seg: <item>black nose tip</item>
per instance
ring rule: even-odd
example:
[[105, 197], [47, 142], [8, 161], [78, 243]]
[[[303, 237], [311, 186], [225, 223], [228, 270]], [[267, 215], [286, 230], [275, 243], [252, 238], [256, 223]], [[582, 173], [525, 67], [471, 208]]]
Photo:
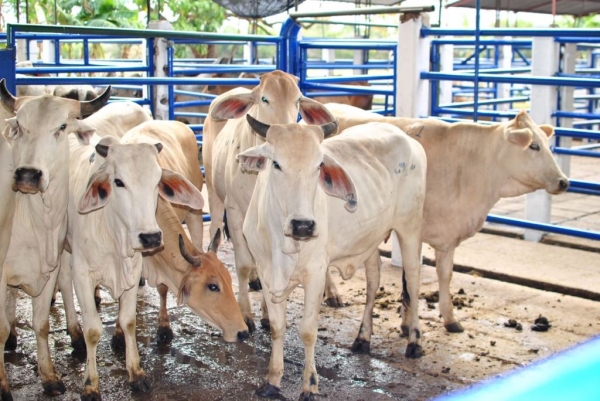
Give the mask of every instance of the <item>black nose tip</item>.
[[42, 177], [42, 171], [36, 169], [22, 168], [17, 168], [15, 171], [15, 180], [18, 182], [25, 182], [37, 185]]
[[315, 221], [311, 220], [296, 220], [291, 220], [292, 229], [292, 233], [293, 237], [300, 238], [306, 238], [311, 237], [313, 233], [316, 226]]
[[559, 189], [562, 191], [566, 191], [568, 189], [569, 185], [569, 181], [566, 179], [561, 179], [559, 182]]
[[147, 234], [139, 234], [139, 238], [141, 243], [143, 247], [147, 249], [150, 248], [155, 248], [161, 245], [162, 236], [162, 232], [159, 231], [159, 232]]
[[245, 331], [241, 331], [237, 333], [238, 340], [240, 341], [244, 341], [249, 338], [249, 333], [246, 329]]

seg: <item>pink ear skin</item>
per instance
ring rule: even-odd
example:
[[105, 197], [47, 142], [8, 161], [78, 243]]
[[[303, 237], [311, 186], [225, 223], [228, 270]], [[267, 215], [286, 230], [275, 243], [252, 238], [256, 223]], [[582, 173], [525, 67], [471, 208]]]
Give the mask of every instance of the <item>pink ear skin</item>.
[[225, 120], [243, 117], [254, 104], [254, 100], [251, 93], [246, 94], [227, 96], [213, 106], [210, 113], [210, 117], [215, 120]]
[[306, 97], [302, 97], [300, 101], [300, 113], [305, 122], [310, 125], [323, 125], [331, 122], [335, 120], [335, 117], [320, 103], [316, 101]]
[[107, 204], [111, 193], [111, 186], [109, 180], [109, 174], [100, 170], [94, 174], [91, 178], [85, 193], [80, 200], [78, 207], [78, 213], [85, 214], [103, 207]]
[[201, 210], [204, 204], [204, 200], [199, 190], [185, 178], [179, 174], [169, 170], [163, 169], [162, 179], [159, 183], [159, 193], [166, 201], [173, 203], [187, 206], [195, 210]]
[[266, 162], [266, 158], [263, 156], [252, 156], [238, 155], [238, 159], [240, 163], [240, 167], [244, 170], [249, 171], [261, 171], [265, 169]]
[[324, 157], [324, 163], [321, 167], [320, 174], [320, 183], [324, 191], [329, 195], [342, 199], [346, 201], [345, 208], [350, 212], [354, 212], [357, 207], [357, 196], [355, 187], [352, 180], [341, 166], [332, 158], [326, 155]]

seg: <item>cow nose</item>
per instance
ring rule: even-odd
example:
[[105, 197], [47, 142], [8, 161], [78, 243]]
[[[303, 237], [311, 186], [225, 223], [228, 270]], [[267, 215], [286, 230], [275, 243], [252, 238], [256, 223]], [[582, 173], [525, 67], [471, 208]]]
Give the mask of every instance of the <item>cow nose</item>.
[[139, 238], [142, 245], [145, 249], [155, 248], [161, 245], [162, 236], [162, 232], [158, 232], [146, 234], [143, 233], [139, 234]]
[[15, 180], [18, 182], [29, 182], [37, 185], [40, 180], [42, 175], [42, 171], [36, 169], [22, 168], [17, 168], [15, 171]]
[[296, 238], [307, 238], [311, 237], [315, 229], [316, 225], [315, 221], [311, 220], [299, 220], [291, 219], [292, 231], [292, 236]]
[[568, 179], [563, 179], [559, 180], [559, 190], [563, 192], [567, 190], [569, 187], [569, 183]]
[[240, 341], [244, 341], [249, 338], [249, 333], [246, 329], [245, 331], [241, 331], [237, 333], [238, 340]]

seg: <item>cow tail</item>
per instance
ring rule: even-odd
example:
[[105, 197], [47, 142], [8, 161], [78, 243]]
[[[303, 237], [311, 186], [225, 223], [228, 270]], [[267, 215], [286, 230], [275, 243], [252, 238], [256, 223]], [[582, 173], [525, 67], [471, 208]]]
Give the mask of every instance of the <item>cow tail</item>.
[[223, 217], [223, 226], [224, 224], [223, 230], [226, 240], [230, 242], [231, 238], [227, 222], [227, 215], [225, 210]]

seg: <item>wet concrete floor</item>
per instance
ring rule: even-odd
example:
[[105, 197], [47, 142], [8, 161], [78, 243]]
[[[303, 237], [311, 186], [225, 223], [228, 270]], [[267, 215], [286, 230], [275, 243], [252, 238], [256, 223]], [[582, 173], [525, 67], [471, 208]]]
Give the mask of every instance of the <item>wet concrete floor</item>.
[[[328, 400], [425, 400], [474, 383], [543, 358], [600, 333], [600, 311], [597, 302], [485, 279], [474, 275], [455, 273], [452, 286], [455, 293], [462, 289], [462, 295], [454, 294], [460, 309], [456, 313], [466, 329], [461, 335], [445, 333], [436, 305], [420, 299], [420, 312], [425, 356], [419, 360], [407, 360], [403, 355], [407, 340], [399, 336], [398, 300], [400, 296], [400, 272], [384, 258], [381, 279], [381, 289], [375, 310], [374, 329], [370, 355], [354, 355], [348, 350], [357, 333], [365, 300], [364, 272], [360, 269], [352, 280], [345, 282], [335, 273], [335, 279], [347, 305], [339, 310], [324, 306], [320, 317], [316, 357], [320, 393]], [[101, 312], [104, 328], [98, 351], [98, 364], [103, 400], [256, 400], [254, 393], [267, 371], [270, 353], [270, 334], [260, 328], [244, 343], [227, 344], [219, 336], [217, 331], [203, 322], [186, 307], [177, 308], [173, 295], [168, 300], [175, 338], [170, 346], [156, 346], [156, 334], [159, 299], [155, 290], [147, 286], [139, 289], [137, 338], [142, 364], [153, 387], [151, 394], [133, 394], [129, 391], [124, 352], [113, 352], [110, 346], [118, 305], [107, 293], [103, 293]], [[73, 355], [65, 328], [61, 297], [52, 309], [50, 344], [57, 370], [62, 373], [67, 392], [57, 397], [45, 396], [36, 373], [36, 345], [31, 323], [31, 307], [28, 297], [20, 296], [18, 303], [18, 323], [19, 344], [16, 352], [5, 352], [8, 376], [15, 400], [77, 400], [82, 389], [85, 360]], [[302, 290], [297, 288], [292, 295], [288, 307], [288, 327], [285, 346], [285, 371], [282, 383], [282, 399], [297, 399], [300, 392], [304, 355], [297, 329], [302, 310]], [[427, 293], [438, 289], [434, 267], [423, 266], [421, 293]], [[530, 327], [539, 314], [546, 316], [553, 326], [548, 332], [533, 332]], [[231, 245], [226, 242], [218, 253], [235, 278]], [[259, 326], [260, 293], [251, 293], [257, 326]], [[522, 332], [503, 326], [510, 318], [523, 324]]]

